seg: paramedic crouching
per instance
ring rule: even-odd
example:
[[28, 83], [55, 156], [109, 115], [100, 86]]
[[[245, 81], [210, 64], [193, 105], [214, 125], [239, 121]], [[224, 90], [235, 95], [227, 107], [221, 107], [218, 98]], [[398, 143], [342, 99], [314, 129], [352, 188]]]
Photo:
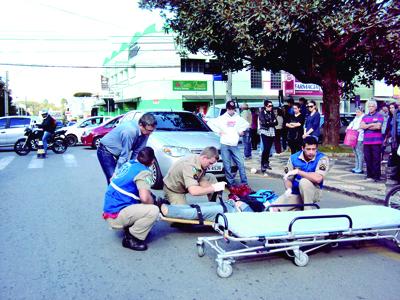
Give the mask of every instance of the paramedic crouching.
[[123, 226], [125, 234], [122, 243], [123, 247], [138, 251], [143, 251], [148, 249], [145, 240], [159, 214], [159, 210], [157, 206], [153, 204], [154, 200], [151, 193], [150, 188], [152, 180], [152, 175], [149, 169], [155, 158], [153, 148], [146, 147], [139, 151], [137, 157], [137, 161], [132, 160], [123, 164], [112, 178], [105, 195], [103, 218], [107, 220], [112, 227]]
[[[186, 194], [188, 193], [193, 196], [198, 196], [207, 195], [210, 201], [215, 192], [222, 192], [225, 188], [226, 182], [217, 182], [216, 177], [212, 174], [206, 173], [207, 168], [217, 162], [219, 158], [218, 150], [214, 147], [205, 147], [199, 155], [193, 155], [184, 157], [180, 159], [172, 165], [164, 179], [164, 192], [166, 199], [172, 205], [164, 204], [161, 205], [161, 211], [164, 216], [182, 219], [198, 219], [197, 209], [189, 205], [186, 199]], [[217, 202], [203, 202], [195, 204], [200, 208], [204, 219], [214, 221], [216, 214], [224, 212], [224, 207]], [[227, 202], [225, 208], [229, 211], [235, 211], [235, 205], [231, 205]]]
[[[318, 151], [318, 140], [312, 136], [308, 136], [303, 141], [302, 150], [290, 156], [285, 170], [284, 183], [286, 190], [284, 194], [280, 196], [274, 204], [311, 204], [320, 200], [321, 189], [323, 185], [323, 181], [329, 168], [329, 160], [326, 155]], [[302, 207], [280, 207], [274, 209], [279, 211], [288, 210], [297, 210]], [[314, 208], [311, 206], [304, 206], [304, 210], [310, 209]]]

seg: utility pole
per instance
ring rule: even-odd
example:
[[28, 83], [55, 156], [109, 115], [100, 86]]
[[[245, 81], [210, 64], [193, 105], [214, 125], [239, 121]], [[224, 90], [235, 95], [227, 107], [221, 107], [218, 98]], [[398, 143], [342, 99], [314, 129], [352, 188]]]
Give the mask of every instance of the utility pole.
[[4, 92], [4, 99], [5, 111], [5, 116], [8, 116], [9, 114], [9, 109], [8, 92], [8, 71], [6, 71], [5, 79]]
[[232, 72], [230, 71], [228, 71], [227, 75], [228, 79], [226, 83], [226, 102], [230, 101], [231, 99], [232, 101]]

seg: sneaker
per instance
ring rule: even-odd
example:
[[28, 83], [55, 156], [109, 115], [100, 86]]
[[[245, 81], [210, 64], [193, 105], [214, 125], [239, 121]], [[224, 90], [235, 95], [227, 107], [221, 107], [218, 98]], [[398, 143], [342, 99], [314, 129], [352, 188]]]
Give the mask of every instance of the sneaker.
[[361, 170], [356, 170], [352, 173], [358, 174], [362, 174], [365, 173]]

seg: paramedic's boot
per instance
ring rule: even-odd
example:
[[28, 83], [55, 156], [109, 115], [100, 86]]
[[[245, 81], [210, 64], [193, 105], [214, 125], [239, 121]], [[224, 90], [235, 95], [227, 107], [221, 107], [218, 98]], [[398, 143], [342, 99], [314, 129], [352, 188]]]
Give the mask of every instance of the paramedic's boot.
[[145, 242], [135, 237], [129, 232], [129, 228], [125, 228], [124, 230], [125, 234], [123, 239], [122, 242], [122, 246], [136, 251], [143, 251], [147, 250], [147, 246]]

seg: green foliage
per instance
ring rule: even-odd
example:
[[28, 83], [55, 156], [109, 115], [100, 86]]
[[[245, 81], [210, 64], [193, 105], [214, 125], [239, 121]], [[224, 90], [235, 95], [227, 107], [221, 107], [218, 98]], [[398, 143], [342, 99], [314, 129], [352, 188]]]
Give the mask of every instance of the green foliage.
[[353, 152], [351, 148], [346, 146], [325, 145], [324, 145], [318, 147], [318, 150], [324, 153], [351, 153]]
[[141, 0], [140, 7], [147, 9], [161, 9], [166, 22], [165, 27], [167, 31], [171, 30], [177, 33], [177, 43], [192, 53], [202, 52], [214, 54], [222, 63], [225, 70], [240, 70], [247, 68], [276, 71], [283, 70], [292, 74], [302, 82], [319, 84], [324, 92], [323, 102], [327, 126], [324, 127], [324, 143], [338, 144], [340, 92], [352, 92], [356, 81], [369, 86], [376, 80], [385, 79], [388, 84], [400, 84], [400, 7], [398, 0], [312, 0], [308, 1], [292, 0], [165, 0]]
[[294, 75], [303, 82], [311, 82], [322, 85], [326, 73], [334, 65], [338, 79], [351, 87], [353, 78], [358, 74], [361, 84], [371, 84], [374, 79], [386, 79], [388, 83], [400, 84], [400, 38], [400, 7], [397, 0], [380, 1], [372, 0], [317, 0], [311, 1], [289, 0], [262, 1], [234, 0], [196, 0], [171, 1], [159, 0], [142, 0], [140, 4], [142, 8], [152, 9], [159, 8], [163, 9], [167, 27], [178, 33], [177, 41], [191, 52], [196, 54], [199, 50], [215, 54], [223, 63], [225, 68], [231, 70], [240, 70], [247, 67], [277, 71], [284, 70]]
[[78, 92], [73, 95], [75, 97], [91, 97], [92, 95], [92, 93], [86, 92]]

